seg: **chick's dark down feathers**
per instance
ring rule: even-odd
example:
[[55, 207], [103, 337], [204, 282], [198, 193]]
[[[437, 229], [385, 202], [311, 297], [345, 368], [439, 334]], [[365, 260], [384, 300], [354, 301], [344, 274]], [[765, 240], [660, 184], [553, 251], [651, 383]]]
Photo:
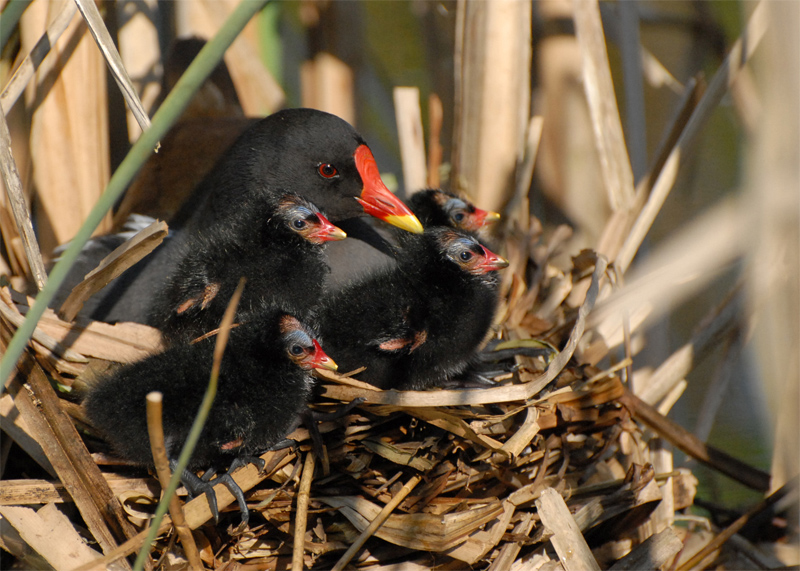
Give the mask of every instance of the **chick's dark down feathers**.
[[228, 223], [216, 223], [205, 232], [196, 234], [187, 240], [177, 268], [167, 280], [163, 290], [156, 295], [148, 323], [160, 329], [169, 343], [187, 342], [217, 328], [241, 276], [247, 280], [237, 313], [237, 320], [247, 320], [247, 315], [265, 306], [286, 305], [306, 313], [319, 302], [329, 269], [325, 261], [323, 245], [328, 241], [342, 239], [346, 235], [331, 224], [313, 204], [294, 194], [288, 193], [276, 198], [264, 197], [255, 200], [252, 207], [244, 209], [242, 216]]
[[428, 229], [423, 235], [408, 235], [401, 237], [397, 267], [374, 274], [328, 296], [319, 310], [322, 338], [344, 372], [363, 366], [367, 368], [356, 377], [381, 388], [410, 389], [425, 389], [443, 384], [466, 369], [490, 328], [498, 300], [498, 281], [494, 271], [506, 266], [506, 262], [483, 247], [473, 235], [459, 230], [437, 227]]
[[[285, 437], [296, 425], [312, 389], [313, 379], [308, 369], [292, 353], [301, 352], [303, 358], [314, 352], [313, 333], [293, 316], [277, 310], [270, 310], [246, 325], [233, 329], [222, 362], [216, 397], [189, 466], [192, 471], [229, 462], [237, 457], [253, 455], [265, 451]], [[85, 409], [92, 424], [123, 458], [141, 465], [153, 465], [147, 431], [145, 396], [153, 390], [163, 393], [163, 422], [168, 458], [177, 459], [202, 401], [211, 371], [215, 337], [192, 345], [180, 345], [125, 367], [103, 380], [86, 396]]]

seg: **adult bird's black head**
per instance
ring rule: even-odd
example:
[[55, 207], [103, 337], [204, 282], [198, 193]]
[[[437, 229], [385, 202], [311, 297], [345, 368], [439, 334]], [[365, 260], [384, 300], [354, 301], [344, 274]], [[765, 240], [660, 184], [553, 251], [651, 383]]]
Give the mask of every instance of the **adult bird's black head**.
[[327, 348], [335, 355], [340, 366], [347, 371], [363, 366], [367, 369], [358, 375], [359, 379], [385, 389], [424, 389], [448, 383], [468, 367], [490, 328], [498, 300], [498, 281], [494, 272], [506, 267], [508, 262], [485, 247], [472, 235], [461, 230], [444, 227], [430, 227], [421, 235], [403, 234], [396, 266], [368, 276], [337, 291], [326, 298], [319, 311], [321, 332]]
[[450, 192], [439, 189], [424, 189], [413, 194], [406, 202], [425, 227], [432, 226], [445, 226], [475, 232], [483, 227], [500, 219], [500, 214], [478, 208], [468, 200]]
[[[255, 455], [281, 445], [288, 433], [298, 425], [314, 383], [310, 370], [314, 368], [336, 369], [336, 365], [321, 348], [313, 332], [293, 314], [281, 309], [266, 309], [257, 319], [231, 330], [221, 365], [216, 396], [188, 466], [189, 470], [226, 467], [234, 461], [241, 465]], [[122, 458], [147, 467], [153, 465], [147, 430], [145, 396], [152, 391], [160, 391], [163, 397], [163, 423], [167, 456], [172, 462], [178, 458], [203, 399], [213, 362], [215, 339], [205, 339], [197, 343], [177, 345], [161, 353], [124, 367], [97, 383], [84, 401], [85, 410], [92, 425]], [[185, 473], [182, 478], [192, 492], [207, 492], [214, 512], [215, 500], [212, 490], [191, 473]], [[240, 488], [229, 478], [220, 482], [229, 486], [240, 501], [244, 520], [247, 512]]]
[[409, 231], [422, 233], [422, 225], [406, 206], [388, 190], [382, 181], [372, 153], [363, 139], [353, 127], [339, 117], [314, 109], [287, 109], [268, 116], [246, 131], [222, 158], [209, 176], [199, 187], [191, 204], [178, 215], [172, 227], [189, 221], [193, 227], [200, 228], [214, 221], [237, 213], [237, 206], [254, 194], [294, 191], [315, 204], [334, 222], [367, 214]]

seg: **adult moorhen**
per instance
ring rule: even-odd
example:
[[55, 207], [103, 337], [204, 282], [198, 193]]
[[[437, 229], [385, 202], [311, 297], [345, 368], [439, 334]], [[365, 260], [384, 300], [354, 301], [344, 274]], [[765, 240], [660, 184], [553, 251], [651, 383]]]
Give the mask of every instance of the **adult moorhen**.
[[[294, 192], [316, 205], [326, 216], [376, 255], [390, 255], [391, 251], [377, 233], [357, 219], [367, 214], [411, 232], [422, 232], [421, 224], [402, 202], [387, 189], [381, 180], [373, 155], [363, 139], [348, 123], [333, 115], [312, 109], [287, 109], [270, 115], [245, 131], [225, 154], [170, 222], [171, 234], [160, 247], [87, 302], [82, 314], [97, 320], [146, 322], [150, 303], [176, 265], [186, 236], [205, 231], [213, 224], [231, 224], [259, 196], [273, 196]], [[52, 304], [57, 307], [67, 296], [72, 287], [82, 279], [83, 273], [76, 270], [67, 280]], [[369, 263], [364, 255], [344, 255], [352, 264]]]

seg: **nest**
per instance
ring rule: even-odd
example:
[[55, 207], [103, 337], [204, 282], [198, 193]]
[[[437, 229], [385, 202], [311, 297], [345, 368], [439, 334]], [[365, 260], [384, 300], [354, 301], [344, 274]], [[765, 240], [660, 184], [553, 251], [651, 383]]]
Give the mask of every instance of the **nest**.
[[[646, 554], [654, 568], [671, 559], [681, 544], [674, 525], [676, 514], [693, 503], [696, 480], [687, 469], [672, 470], [670, 453], [661, 448], [661, 438], [633, 420], [639, 411], [619, 377], [628, 360], [604, 371], [593, 365], [608, 350], [585, 332], [586, 319], [608, 274], [605, 261], [587, 250], [561, 270], [553, 260], [558, 233], [547, 243], [537, 230], [507, 240], [512, 266], [506, 270], [503, 301], [492, 337], [502, 342], [494, 350], [531, 346], [546, 348], [540, 358], [519, 356], [493, 365], [495, 388], [414, 392], [380, 391], [351, 375], [321, 374], [317, 409], [363, 397], [367, 401], [343, 419], [319, 424], [324, 450], [315, 454], [306, 428], [292, 433], [300, 448], [264, 454], [267, 466], [263, 474], [251, 465], [234, 473], [247, 495], [252, 522], [245, 530], [213, 526], [205, 497], [188, 502], [183, 509], [205, 565], [216, 569], [234, 562], [242, 568], [285, 568], [301, 540], [305, 567], [331, 569], [351, 545], [364, 546], [346, 557], [363, 569], [391, 569], [398, 561], [413, 567], [508, 569], [515, 561], [531, 568], [554, 568], [567, 552], [585, 563], [597, 557], [604, 567], [618, 560], [639, 561]], [[35, 358], [26, 360], [33, 397], [56, 404], [41, 431], [51, 429], [60, 447], [69, 441], [57, 408], [63, 407], [97, 450], [98, 446], [73, 397], [114, 361], [133, 361], [158, 347], [158, 332], [137, 324], [67, 323], [51, 312], [43, 318], [31, 345]], [[158, 482], [133, 468], [121, 469], [103, 453], [93, 454], [104, 471], [86, 475], [88, 464], [54, 467], [62, 478], [65, 470], [84, 482], [99, 477], [122, 502], [121, 516], [135, 529], [146, 525], [158, 496]], [[169, 521], [154, 548], [153, 557], [170, 561], [170, 568], [179, 568], [185, 556]], [[23, 317], [28, 299], [5, 288], [2, 295], [7, 334]], [[40, 481], [36, 501], [44, 503], [64, 493], [62, 487]], [[216, 487], [221, 509], [234, 500], [223, 486]], [[44, 371], [65, 391], [59, 400], [50, 389]], [[72, 441], [64, 456], [81, 455], [80, 444]], [[235, 502], [223, 522], [239, 522]], [[139, 547], [143, 539], [141, 533], [127, 544], [129, 553]], [[68, 351], [58, 350], [65, 341], [77, 336]], [[31, 398], [16, 385], [16, 398]], [[481, 353], [491, 363], [492, 351]]]

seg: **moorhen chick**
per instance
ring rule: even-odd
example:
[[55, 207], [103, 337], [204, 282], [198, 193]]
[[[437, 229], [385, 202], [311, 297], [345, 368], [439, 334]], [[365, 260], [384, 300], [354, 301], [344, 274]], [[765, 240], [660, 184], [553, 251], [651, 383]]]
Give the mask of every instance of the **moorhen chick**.
[[[422, 232], [421, 224], [405, 205], [386, 188], [381, 179], [372, 153], [361, 136], [345, 121], [333, 115], [312, 109], [287, 109], [270, 115], [246, 130], [218, 162], [184, 205], [170, 221], [171, 235], [150, 255], [126, 272], [85, 304], [82, 314], [97, 320], [146, 322], [151, 301], [179, 261], [178, 257], [187, 235], [205, 231], [215, 223], [229, 224], [242, 216], [242, 212], [256, 197], [293, 192], [315, 204], [331, 221], [339, 226], [371, 255], [388, 257], [392, 251], [374, 230], [358, 218], [369, 215], [412, 232]], [[73, 271], [52, 303], [57, 308], [84, 275]], [[342, 257], [356, 268], [370, 263], [368, 256], [360, 254]]]
[[327, 296], [318, 311], [322, 339], [345, 371], [367, 366], [358, 378], [383, 389], [420, 390], [448, 384], [467, 369], [490, 329], [498, 301], [498, 280], [494, 272], [507, 266], [508, 262], [485, 247], [469, 232], [444, 227], [431, 227], [421, 235], [406, 234], [400, 238], [396, 267], [376, 272]]
[[[313, 332], [292, 314], [280, 309], [265, 309], [258, 318], [232, 330], [221, 364], [216, 397], [187, 469], [182, 475], [182, 482], [192, 494], [206, 493], [212, 512], [219, 519], [213, 484], [224, 483], [237, 499], [245, 523], [249, 515], [242, 491], [230, 475], [236, 468], [251, 462], [264, 466], [257, 454], [289, 445], [285, 438], [297, 425], [313, 386], [312, 368], [336, 369], [336, 365], [321, 348]], [[140, 465], [153, 466], [146, 421], [146, 394], [159, 390], [163, 395], [163, 424], [168, 458], [174, 467], [204, 396], [212, 366], [215, 338], [208, 338], [193, 344], [181, 344], [122, 368], [99, 382], [88, 394], [84, 406], [91, 423], [121, 457]], [[194, 470], [209, 469], [208, 475], [229, 464], [228, 472], [211, 480], [197, 478]]]
[[424, 189], [413, 193], [406, 203], [424, 226], [446, 226], [476, 232], [486, 225], [501, 219], [499, 213], [483, 210], [478, 208], [468, 200], [450, 192], [439, 189]]
[[346, 238], [346, 234], [327, 220], [312, 203], [290, 192], [278, 197], [264, 195], [250, 200], [253, 204], [243, 209], [242, 216], [226, 224], [214, 224], [204, 233], [196, 232], [186, 240], [179, 264], [153, 302], [149, 321], [152, 326], [159, 328], [168, 343], [187, 342], [217, 328], [241, 277], [248, 279], [237, 309], [237, 321], [265, 305], [286, 305], [297, 310], [307, 310], [320, 299], [329, 269], [325, 261], [323, 243]]

